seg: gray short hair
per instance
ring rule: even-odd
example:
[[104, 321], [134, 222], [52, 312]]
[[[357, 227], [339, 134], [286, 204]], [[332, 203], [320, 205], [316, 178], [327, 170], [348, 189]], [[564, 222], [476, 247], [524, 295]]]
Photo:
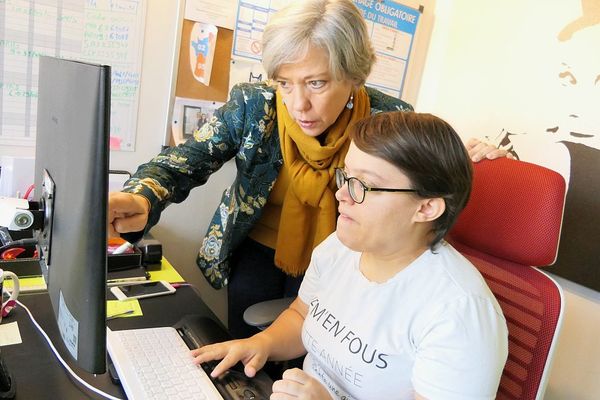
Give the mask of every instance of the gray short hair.
[[375, 61], [375, 53], [371, 43], [365, 22], [360, 11], [351, 0], [306, 0], [296, 1], [274, 14], [267, 25], [263, 34], [262, 45], [263, 66], [270, 80], [275, 78], [282, 64], [293, 62], [303, 58], [311, 45], [324, 49], [329, 55], [330, 72], [336, 80], [348, 78], [361, 84], [365, 82]]

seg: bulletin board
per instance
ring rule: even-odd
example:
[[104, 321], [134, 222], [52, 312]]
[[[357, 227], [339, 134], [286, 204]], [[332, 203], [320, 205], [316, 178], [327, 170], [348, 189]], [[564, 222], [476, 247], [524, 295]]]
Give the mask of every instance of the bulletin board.
[[[200, 115], [202, 110], [203, 117], [208, 105], [209, 115], [221, 104], [227, 100], [229, 91], [230, 59], [233, 36], [233, 30], [217, 26], [216, 41], [214, 45], [214, 54], [209, 82], [203, 83], [196, 79], [192, 71], [190, 59], [190, 44], [194, 27], [196, 21], [184, 19], [182, 23], [179, 51], [177, 73], [174, 95], [171, 104], [171, 129], [165, 141], [165, 145], [174, 146], [191, 137], [186, 120], [191, 113]], [[192, 124], [204, 123], [200, 119]]]
[[[190, 35], [197, 21], [183, 19], [179, 44], [178, 64], [175, 89], [171, 104], [172, 113], [171, 117], [172, 129], [164, 143], [170, 145], [178, 144], [181, 138], [175, 133], [182, 128], [185, 133], [185, 109], [194, 111], [194, 107], [202, 107], [193, 102], [203, 101], [226, 102], [232, 84], [240, 82], [253, 82], [267, 79], [260, 63], [260, 51], [256, 54], [250, 54], [252, 48], [262, 40], [262, 32], [271, 14], [293, 0], [267, 0], [268, 7], [263, 4], [265, 0], [248, 0], [230, 5], [232, 14], [237, 15], [234, 24], [235, 31], [227, 28], [218, 27], [218, 31], [212, 69], [212, 75], [207, 85], [196, 80], [190, 66]], [[433, 20], [433, 7], [426, 11], [418, 0], [353, 0], [365, 17], [373, 41], [378, 41], [378, 46], [388, 50], [378, 52], [378, 59], [382, 60], [376, 67], [367, 84], [413, 104], [416, 100]], [[194, 7], [200, 10], [203, 6], [203, 1], [195, 0]], [[384, 80], [390, 77], [395, 78], [393, 85]]]
[[[366, 84], [394, 97], [400, 98], [414, 105], [416, 100], [433, 21], [433, 5], [426, 9], [419, 0], [353, 0], [365, 19], [369, 36], [378, 58], [367, 80]], [[262, 34], [272, 15], [279, 9], [292, 2], [294, 0], [246, 0], [238, 3], [236, 25], [234, 34], [233, 53], [234, 58], [248, 62], [260, 63], [262, 56]]]
[[112, 66], [111, 90], [111, 150], [134, 150], [142, 56], [142, 48], [146, 8], [146, 0], [101, 0], [46, 2], [30, 0], [2, 0], [0, 7], [0, 144], [34, 146], [36, 126], [38, 65], [40, 56], [50, 56]]

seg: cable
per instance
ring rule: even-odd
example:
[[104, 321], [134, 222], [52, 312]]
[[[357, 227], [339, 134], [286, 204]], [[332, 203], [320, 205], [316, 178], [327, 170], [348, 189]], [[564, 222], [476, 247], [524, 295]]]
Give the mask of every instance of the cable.
[[114, 170], [110, 169], [109, 172], [109, 174], [120, 174], [127, 175], [130, 179], [132, 175], [130, 172], [125, 170]]
[[170, 285], [174, 288], [187, 287], [187, 286], [191, 287], [192, 285], [188, 283], [173, 283]]
[[31, 184], [26, 191], [23, 197], [24, 199], [28, 199], [29, 197], [29, 196], [34, 189], [35, 185], [33, 184]]
[[51, 340], [43, 329], [38, 323], [33, 316], [31, 312], [24, 304], [17, 300], [17, 304], [21, 306], [28, 314], [31, 320], [36, 327], [38, 329], [49, 345], [52, 351], [62, 365], [72, 377], [85, 387], [93, 392], [98, 394], [108, 399], [113, 400], [123, 400], [113, 396], [93, 386], [87, 382], [77, 375], [58, 353]]
[[11, 248], [18, 247], [26, 246], [30, 245], [34, 245], [38, 243], [38, 240], [34, 238], [27, 238], [23, 239], [15, 240], [5, 245], [0, 246], [0, 252]]

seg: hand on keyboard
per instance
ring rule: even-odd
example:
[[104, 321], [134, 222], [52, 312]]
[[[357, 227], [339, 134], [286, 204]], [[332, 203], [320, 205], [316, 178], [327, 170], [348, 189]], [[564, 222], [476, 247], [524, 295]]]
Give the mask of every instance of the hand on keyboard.
[[221, 375], [240, 361], [244, 364], [244, 373], [249, 377], [254, 377], [258, 371], [264, 366], [269, 356], [270, 350], [268, 341], [259, 334], [247, 339], [233, 340], [204, 346], [192, 351], [194, 358], [194, 362], [197, 364], [209, 362], [215, 360], [221, 360], [214, 368], [210, 376], [217, 377]]
[[[244, 366], [240, 361], [227, 371], [216, 378], [211, 378], [225, 399], [241, 399], [252, 398], [258, 400], [268, 400], [271, 393], [272, 381], [265, 372], [260, 371], [252, 378], [247, 377], [244, 371]], [[227, 331], [214, 320], [201, 315], [185, 315], [175, 326], [186, 342], [187, 347], [192, 350], [212, 344], [226, 342], [232, 338]], [[201, 364], [202, 369], [210, 376], [213, 370], [219, 363], [220, 358], [218, 361], [212, 360]], [[190, 359], [195, 362], [189, 351]]]

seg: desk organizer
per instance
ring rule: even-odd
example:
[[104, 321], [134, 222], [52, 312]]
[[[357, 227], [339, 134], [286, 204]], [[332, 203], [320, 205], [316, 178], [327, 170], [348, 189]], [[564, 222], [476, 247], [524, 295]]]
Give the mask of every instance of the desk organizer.
[[142, 252], [138, 248], [134, 247], [133, 249], [133, 253], [125, 253], [113, 255], [114, 254], [108, 254], [107, 261], [107, 268], [108, 272], [122, 270], [142, 266]]
[[39, 276], [42, 274], [41, 271], [40, 262], [39, 258], [16, 258], [18, 259], [6, 260], [0, 260], [0, 267], [2, 270], [14, 272], [18, 277]]

